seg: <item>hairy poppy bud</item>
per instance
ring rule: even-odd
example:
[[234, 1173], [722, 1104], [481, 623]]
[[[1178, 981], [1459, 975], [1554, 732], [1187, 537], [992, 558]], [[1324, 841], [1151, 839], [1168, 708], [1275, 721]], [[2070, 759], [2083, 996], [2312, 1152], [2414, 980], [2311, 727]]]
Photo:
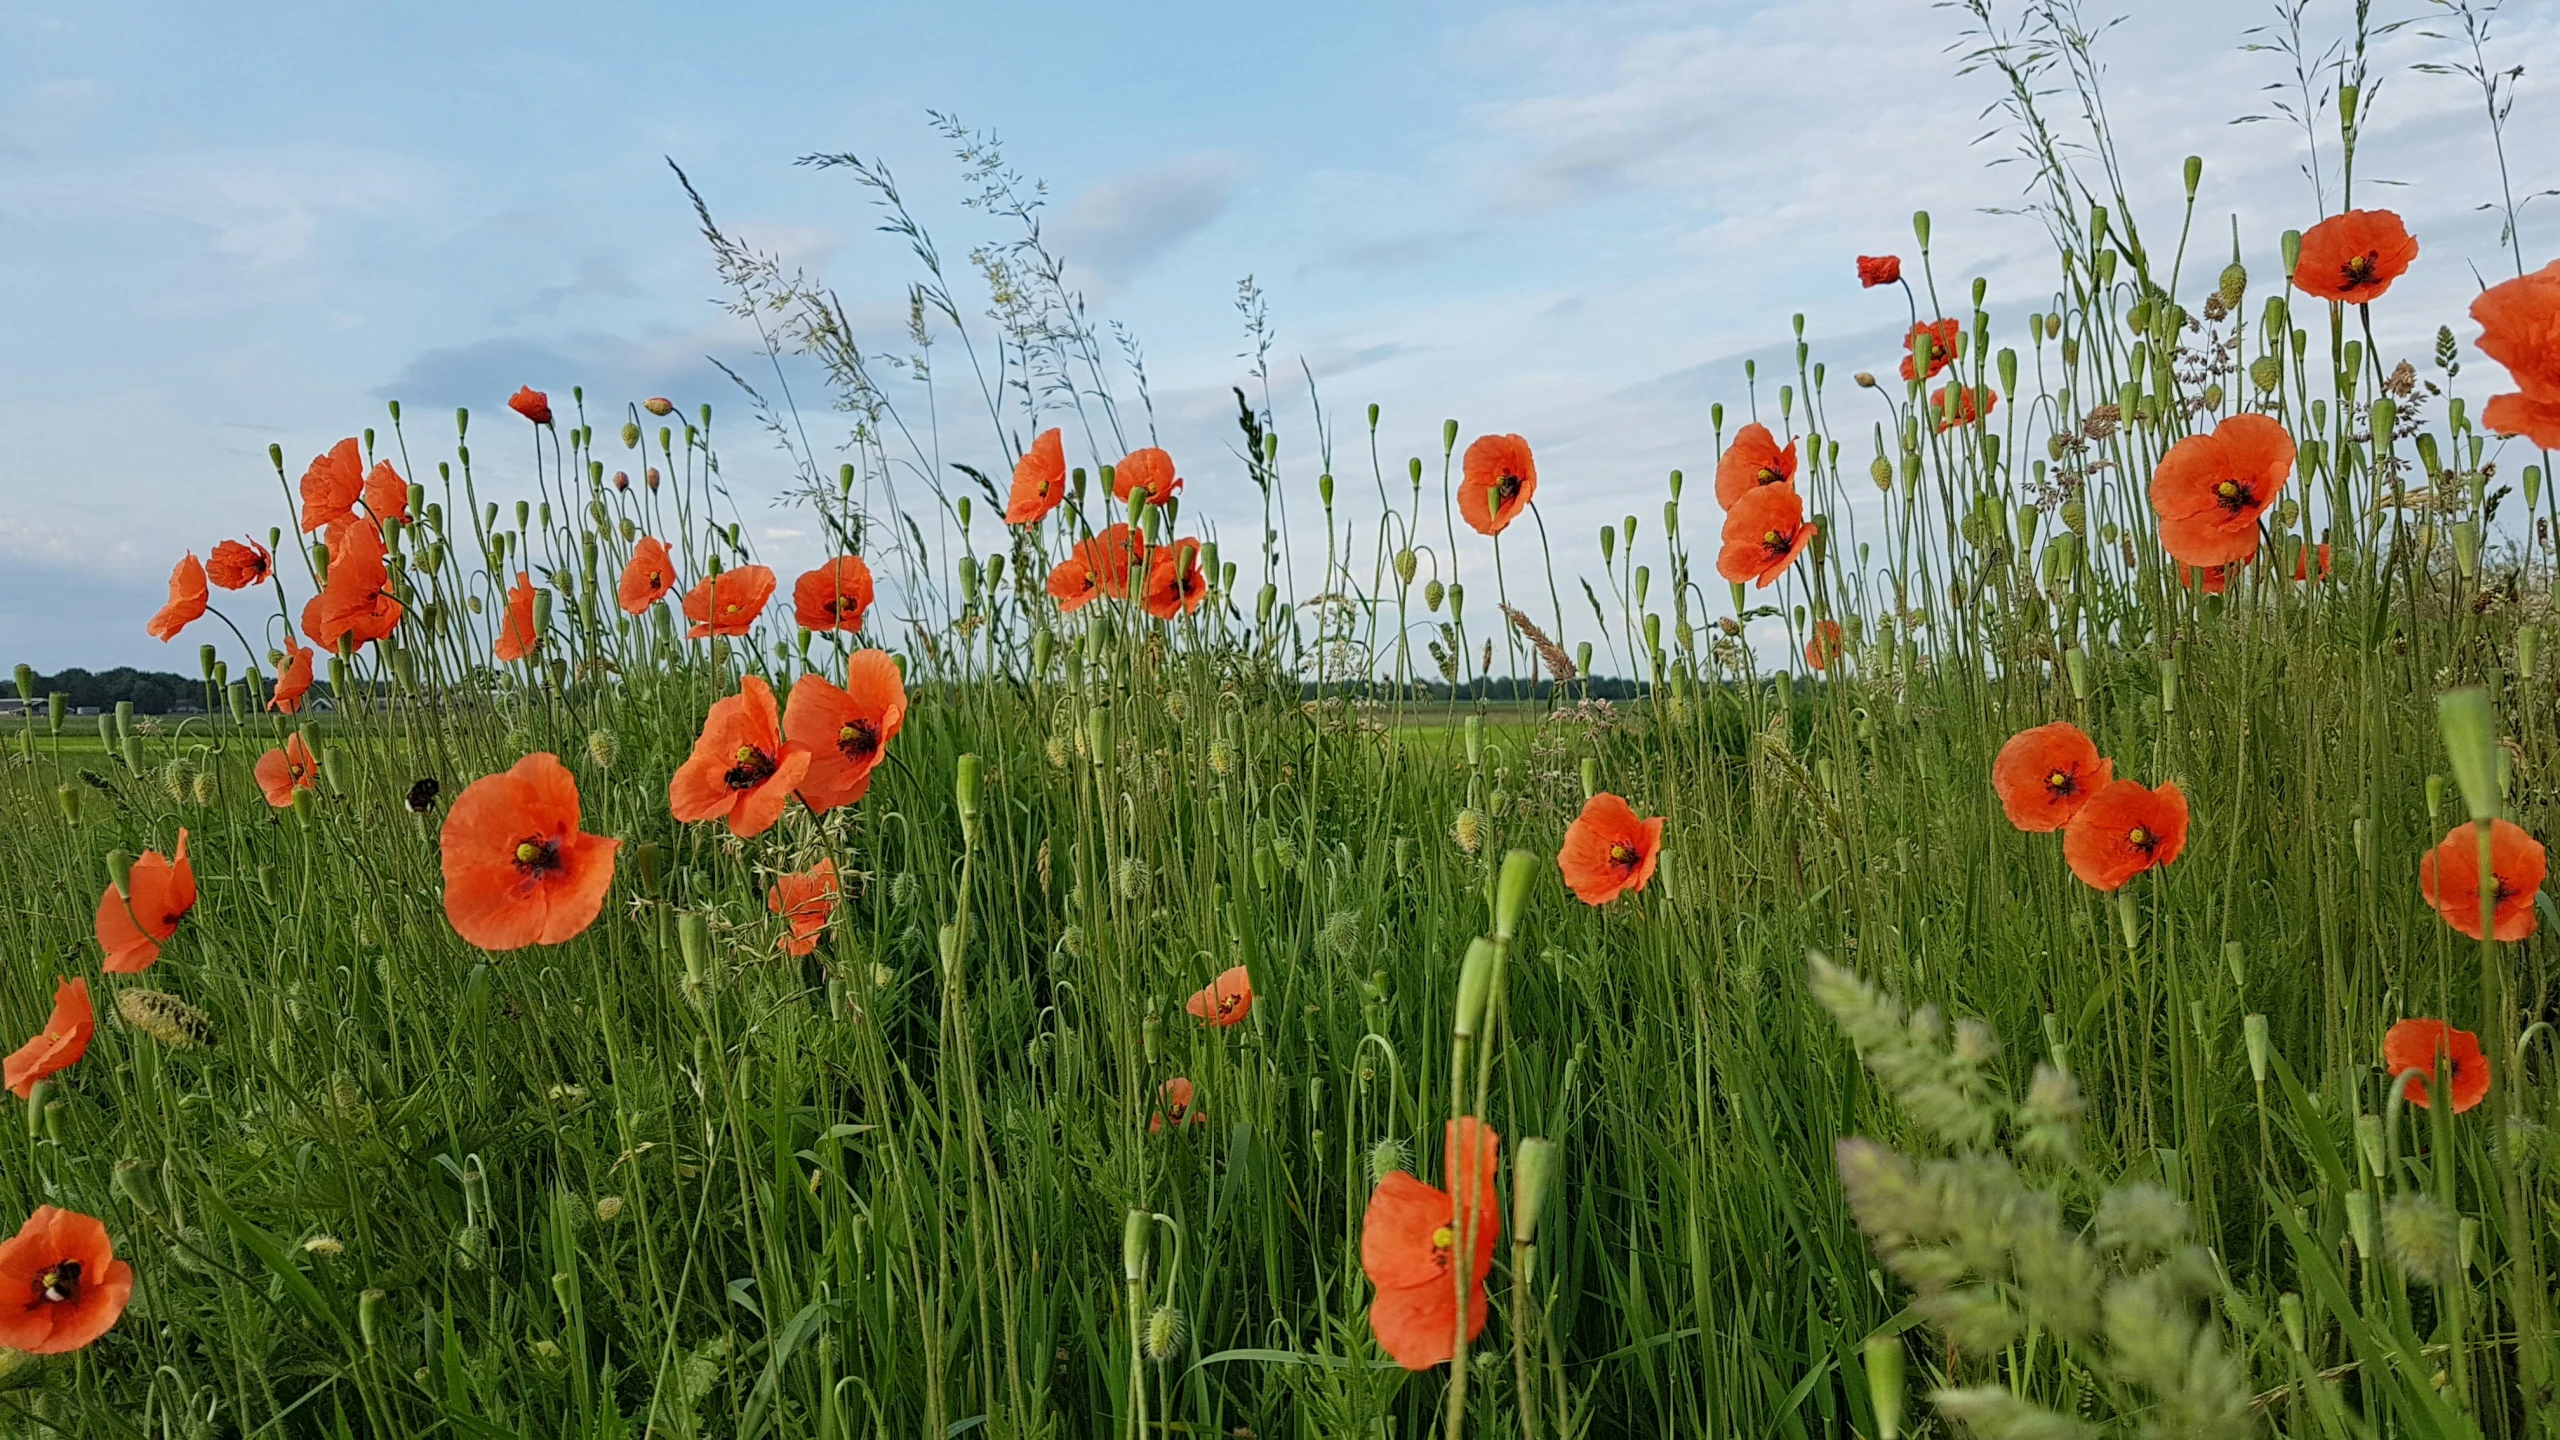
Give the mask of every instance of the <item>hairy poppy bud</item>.
[[1541, 1137], [1527, 1137], [1518, 1143], [1513, 1164], [1513, 1233], [1517, 1244], [1534, 1246], [1544, 1207], [1552, 1191], [1560, 1159], [1557, 1143]]
[[621, 428], [621, 437], [627, 449], [637, 449], [642, 439], [642, 430], [636, 422], [626, 422]]
[[709, 941], [707, 918], [698, 912], [689, 912], [678, 918], [679, 945], [684, 965], [684, 985], [688, 994], [698, 995], [706, 981], [709, 965], [708, 949]]
[[131, 876], [134, 860], [130, 853], [122, 850], [113, 850], [105, 858], [113, 888], [120, 899], [130, 900], [131, 891]]
[[670, 400], [662, 396], [654, 396], [642, 402], [642, 408], [654, 416], [665, 417], [673, 413], [675, 407]]
[[1526, 851], [1514, 850], [1506, 853], [1497, 886], [1495, 909], [1495, 937], [1507, 943], [1515, 934], [1520, 915], [1539, 869], [1537, 859]]
[[981, 760], [975, 753], [966, 753], [958, 757], [955, 767], [955, 792], [956, 808], [966, 831], [973, 836], [979, 813], [981, 778]]
[[1417, 571], [1418, 564], [1416, 553], [1410, 546], [1398, 548], [1393, 558], [1393, 569], [1401, 585], [1410, 585]]
[[[1446, 585], [1436, 578], [1425, 583], [1424, 594], [1427, 609], [1435, 614], [1440, 608], [1446, 595]], [[1272, 587], [1266, 586], [1266, 593]]]
[[1870, 470], [1871, 478], [1879, 491], [1890, 491], [1894, 472], [1894, 468], [1890, 460], [1882, 454], [1878, 454], [1871, 463]]
[[1151, 1212], [1141, 1208], [1131, 1208], [1124, 1217], [1123, 1244], [1124, 1279], [1133, 1287], [1144, 1281], [1152, 1221]]
[[2253, 1080], [2261, 1088], [2266, 1082], [2270, 1068], [2271, 1052], [2267, 1016], [2254, 1012], [2244, 1017], [2244, 1043]]
[[2498, 747], [2494, 716], [2486, 691], [2475, 687], [2465, 687], [2444, 693], [2439, 699], [2439, 725], [2448, 758], [2474, 821], [2487, 821], [2498, 817], [2501, 807], [2495, 753]]
[[1452, 1035], [1460, 1039], [1471, 1039], [1476, 1035], [1489, 1000], [1497, 952], [1493, 941], [1480, 937], [1471, 942], [1461, 967]]

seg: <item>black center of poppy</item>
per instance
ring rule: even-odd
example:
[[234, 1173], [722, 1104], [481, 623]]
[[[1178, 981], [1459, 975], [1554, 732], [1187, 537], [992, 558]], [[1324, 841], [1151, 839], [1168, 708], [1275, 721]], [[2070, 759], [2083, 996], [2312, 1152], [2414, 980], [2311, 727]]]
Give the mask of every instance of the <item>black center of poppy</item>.
[[1788, 479], [1787, 475], [1773, 465], [1764, 466], [1757, 472], [1756, 483], [1762, 485], [1785, 483]]
[[1787, 549], [1788, 541], [1784, 533], [1773, 529], [1764, 533], [1762, 540], [1764, 547], [1773, 553], [1782, 553]]
[[740, 746], [733, 764], [724, 774], [724, 783], [732, 791], [744, 791], [756, 788], [772, 777], [778, 768], [775, 759], [753, 746]]
[[1612, 845], [1609, 855], [1611, 863], [1622, 868], [1632, 869], [1638, 862], [1639, 856], [1631, 846], [1622, 843]]
[[529, 874], [541, 874], [560, 868], [559, 843], [555, 840], [529, 837], [518, 842], [513, 851], [514, 862], [519, 871]]
[[840, 729], [838, 747], [847, 759], [859, 763], [875, 757], [881, 749], [881, 738], [879, 728], [875, 722], [867, 718], [855, 718]]
[[2345, 287], [2352, 289], [2374, 282], [2379, 260], [2378, 252], [2368, 252], [2345, 262], [2342, 268]]
[[76, 1299], [83, 1267], [79, 1261], [66, 1259], [39, 1273], [35, 1278], [34, 1289], [39, 1299], [27, 1308], [42, 1303], [68, 1303]]
[[2132, 848], [2148, 853], [2155, 847], [2156, 839], [2145, 827], [2135, 826], [2128, 832], [2127, 841]]
[[2047, 775], [2046, 782], [2049, 789], [2058, 795], [2069, 794], [2075, 789], [2075, 778], [2070, 772], [2063, 770], [2056, 770]]
[[2248, 485], [2236, 479], [2224, 479], [2215, 488], [2215, 496], [2224, 510], [2236, 512], [2254, 504], [2254, 493]]

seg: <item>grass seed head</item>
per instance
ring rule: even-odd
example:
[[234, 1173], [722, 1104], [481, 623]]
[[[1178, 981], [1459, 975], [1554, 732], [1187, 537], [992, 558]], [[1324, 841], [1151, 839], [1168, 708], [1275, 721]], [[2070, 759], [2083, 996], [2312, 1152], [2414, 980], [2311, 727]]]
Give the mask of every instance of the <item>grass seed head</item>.
[[125, 1024], [173, 1051], [212, 1047], [216, 1035], [211, 1021], [205, 1013], [178, 997], [158, 990], [130, 987], [117, 992], [116, 1009]]

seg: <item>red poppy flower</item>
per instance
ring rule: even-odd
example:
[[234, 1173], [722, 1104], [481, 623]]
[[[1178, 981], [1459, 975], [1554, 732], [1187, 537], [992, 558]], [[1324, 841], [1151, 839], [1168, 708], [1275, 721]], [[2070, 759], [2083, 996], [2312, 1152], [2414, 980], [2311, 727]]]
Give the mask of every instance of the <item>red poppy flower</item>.
[[182, 828], [178, 833], [174, 861], [155, 850], [146, 850], [132, 865], [128, 879], [128, 894], [120, 896], [112, 883], [104, 888], [94, 916], [93, 933], [104, 954], [102, 970], [114, 974], [139, 973], [152, 965], [198, 897], [188, 851], [188, 832]]
[[1525, 509], [1535, 494], [1537, 479], [1535, 460], [1528, 442], [1516, 434], [1478, 436], [1465, 451], [1458, 500], [1461, 516], [1478, 532], [1487, 536], [1498, 535]]
[[268, 710], [290, 715], [299, 711], [314, 681], [314, 649], [295, 644], [288, 636], [285, 642], [285, 657], [279, 669], [276, 686], [267, 703]]
[[1182, 481], [1176, 474], [1174, 463], [1168, 452], [1158, 447], [1144, 447], [1129, 454], [1114, 467], [1113, 492], [1116, 499], [1128, 504], [1142, 487], [1148, 493], [1150, 503], [1159, 506], [1181, 489]]
[[169, 579], [167, 603], [146, 623], [146, 633], [166, 643], [207, 612], [209, 599], [205, 567], [193, 552], [189, 552], [173, 568]]
[[554, 418], [546, 394], [526, 386], [522, 386], [507, 401], [508, 407], [537, 426], [551, 426]]
[[1161, 1133], [1169, 1121], [1178, 1128], [1186, 1124], [1206, 1124], [1208, 1117], [1194, 1106], [1195, 1090], [1193, 1082], [1183, 1077], [1173, 1077], [1164, 1082], [1159, 1091], [1159, 1107], [1150, 1120], [1149, 1133]]
[[2519, 392], [2493, 396], [2480, 416], [2484, 427], [2501, 435], [2524, 435], [2542, 450], [2560, 448], [2560, 259], [2531, 274], [2490, 287], [2473, 300], [2469, 313], [2483, 328], [2478, 348], [2509, 370]]
[[245, 542], [224, 539], [214, 547], [206, 562], [207, 575], [212, 584], [228, 590], [238, 590], [264, 583], [272, 576], [272, 556], [267, 547], [254, 541]]
[[396, 520], [405, 522], [410, 519], [408, 507], [409, 494], [407, 483], [388, 461], [377, 461], [367, 476], [362, 489], [362, 497], [367, 510], [378, 522]]
[[364, 473], [360, 448], [355, 437], [348, 437], [312, 460], [298, 486], [302, 504], [300, 527], [304, 534], [319, 531], [350, 518], [364, 490]]
[[1622, 797], [1604, 791], [1591, 797], [1566, 832], [1557, 861], [1568, 886], [1586, 905], [1604, 905], [1627, 891], [1643, 891], [1658, 863], [1664, 819], [1639, 817]]
[[1126, 523], [1117, 523], [1079, 543], [1067, 559], [1054, 568], [1046, 581], [1047, 592], [1060, 601], [1061, 613], [1071, 613], [1099, 596], [1126, 597], [1132, 567], [1142, 548]]
[[1029, 450], [1017, 461], [1004, 518], [1011, 525], [1038, 522], [1064, 501], [1067, 471], [1060, 428], [1052, 428], [1038, 434]]
[[733, 833], [746, 838], [764, 832], [778, 820], [812, 764], [812, 753], [806, 746], [786, 742], [780, 728], [778, 706], [767, 682], [750, 674], [742, 679], [741, 692], [713, 703], [690, 757], [676, 770], [670, 782], [669, 799], [672, 816], [683, 823], [723, 818]]
[[1998, 401], [1997, 392], [1987, 386], [1958, 386], [1940, 386], [1931, 393], [1929, 402], [1937, 430], [1941, 433], [1971, 425], [1992, 412]]
[[1247, 967], [1237, 965], [1223, 972], [1189, 998], [1186, 1008], [1190, 1014], [1218, 1028], [1231, 1027], [1242, 1022], [1250, 1011], [1255, 996]]
[[1901, 279], [1901, 267], [1898, 255], [1870, 256], [1860, 255], [1856, 261], [1857, 274], [1863, 288], [1869, 288], [1896, 283]]
[[865, 560], [858, 556], [839, 556], [797, 578], [793, 592], [795, 618], [801, 627], [812, 631], [858, 631], [875, 595], [874, 578]]
[[2408, 1018], [2393, 1024], [2386, 1033], [2383, 1045], [2384, 1069], [2394, 1082], [2404, 1073], [2417, 1072], [2404, 1093], [2411, 1103], [2421, 1108], [2431, 1108], [2430, 1086], [2440, 1056], [2447, 1062], [2455, 1113], [2467, 1112], [2477, 1107], [2490, 1091], [2492, 1078], [2489, 1064], [2475, 1033], [2452, 1028], [2444, 1021], [2427, 1018]]
[[2017, 733], [2006, 742], [1992, 764], [1992, 784], [2008, 819], [2019, 830], [2039, 834], [2062, 829], [2092, 796], [2112, 781], [2112, 765], [2085, 734], [2069, 722], [2054, 722]]
[[357, 645], [376, 642], [390, 634], [404, 613], [403, 604], [391, 594], [385, 548], [379, 530], [369, 521], [353, 517], [333, 525], [328, 536], [329, 555], [326, 579], [320, 592], [305, 607], [302, 618], [304, 633], [320, 648], [335, 652], [343, 641]]
[[508, 593], [506, 611], [494, 648], [495, 657], [503, 664], [524, 658], [537, 647], [541, 638], [536, 625], [536, 595], [527, 573], [519, 572]]
[[1809, 668], [1818, 673], [1825, 672], [1842, 657], [1844, 650], [1844, 632], [1839, 622], [1825, 619], [1816, 623], [1804, 649], [1804, 657]]
[[614, 875], [619, 840], [582, 832], [580, 799], [574, 777], [555, 755], [537, 751], [507, 770], [478, 778], [453, 801], [440, 833], [445, 912], [455, 932], [472, 945], [492, 952], [563, 943], [585, 931], [600, 914]]
[[85, 979], [60, 979], [57, 983], [53, 1009], [44, 1030], [0, 1062], [0, 1079], [4, 1079], [6, 1088], [23, 1100], [30, 1097], [36, 1083], [69, 1067], [83, 1057], [95, 1031], [95, 1016]]
[[801, 799], [814, 814], [859, 801], [903, 723], [906, 705], [903, 680], [892, 657], [879, 649], [864, 649], [847, 658], [847, 684], [841, 688], [819, 675], [804, 676], [792, 685], [783, 730], [785, 740], [808, 756], [805, 774], [797, 784]]
[[689, 591], [682, 602], [683, 614], [691, 623], [687, 636], [697, 638], [713, 635], [735, 636], [748, 634], [775, 590], [776, 580], [772, 570], [760, 565], [747, 565], [703, 579]]
[[[1951, 318], [1943, 318], [1932, 322], [1915, 323], [1906, 334], [1905, 344], [1906, 354], [1900, 364], [1900, 373], [1905, 382], [1934, 377], [1954, 362], [1961, 333], [1959, 322]], [[1924, 338], [1929, 342], [1929, 357], [1926, 378], [1918, 374], [1915, 362], [1917, 343]]]
[[2303, 232], [2292, 284], [2309, 295], [2333, 301], [2361, 303], [2380, 298], [2415, 259], [2420, 249], [2395, 212], [2350, 210], [2324, 220]]
[[33, 1355], [51, 1355], [76, 1351], [94, 1342], [116, 1324], [130, 1301], [135, 1277], [127, 1264], [115, 1258], [104, 1224], [90, 1216], [47, 1205], [37, 1208], [14, 1238], [0, 1244], [0, 1295], [15, 1297], [0, 1305], [0, 1346]]
[[1753, 422], [1742, 427], [1719, 460], [1716, 476], [1716, 494], [1719, 504], [1729, 508], [1744, 495], [1760, 486], [1792, 484], [1798, 469], [1797, 447], [1792, 438], [1782, 449], [1766, 426]]
[[2064, 827], [2064, 856], [2076, 876], [2095, 889], [2111, 893], [2145, 870], [2172, 862], [2182, 849], [2189, 823], [2188, 803], [2177, 785], [2167, 782], [2154, 791], [2130, 779], [2116, 779], [2098, 787]]
[[2226, 592], [2229, 579], [2229, 568], [2221, 565], [2209, 566], [2199, 570], [2181, 561], [2179, 567], [2179, 582], [2182, 588], [2192, 586], [2209, 595], [2219, 595]]
[[1804, 520], [1801, 499], [1791, 485], [1759, 486], [1736, 501], [1727, 513], [1718, 560], [1718, 573], [1733, 584], [1753, 580], [1762, 589], [1773, 583], [1814, 540], [1819, 526]]
[[768, 912], [784, 918], [789, 929], [777, 942], [784, 953], [800, 957], [812, 953], [835, 908], [839, 892], [836, 868], [831, 859], [822, 858], [809, 870], [778, 875], [768, 893]]
[[[2324, 542], [2316, 545], [2317, 561], [2317, 578], [2324, 581], [2330, 578], [2332, 573], [2332, 553], [2330, 544]], [[2305, 546], [2298, 553], [2292, 578], [2299, 582], [2311, 580], [2310, 565], [2313, 547]]]
[[1481, 1332], [1486, 1310], [1484, 1286], [1501, 1221], [1496, 1176], [1500, 1135], [1470, 1116], [1448, 1122], [1444, 1133], [1445, 1174], [1456, 1193], [1426, 1184], [1401, 1170], [1388, 1173], [1377, 1185], [1364, 1213], [1361, 1238], [1362, 1269], [1377, 1291], [1369, 1315], [1372, 1332], [1391, 1359], [1406, 1370], [1421, 1371], [1449, 1361], [1454, 1354], [1458, 1319], [1457, 1281], [1452, 1273], [1462, 1232], [1471, 1232], [1472, 1248], [1466, 1316], [1470, 1342]]
[[[2535, 898], [2546, 874], [2545, 848], [2523, 829], [2505, 820], [2494, 820], [2490, 831], [2495, 940], [2511, 942], [2531, 937], [2536, 927]], [[2433, 851], [2420, 858], [2422, 896], [2459, 932], [2474, 939], [2481, 938], [2480, 874], [2476, 826], [2458, 825]]]
[[317, 790], [317, 763], [302, 734], [289, 735], [284, 747], [267, 750], [254, 765], [253, 774], [268, 804], [275, 809], [290, 808], [297, 790]]
[[631, 557], [619, 578], [618, 603], [625, 612], [635, 615], [643, 614], [675, 589], [675, 571], [672, 557], [665, 543], [655, 537], [643, 536], [636, 543]]
[[1149, 557], [1146, 584], [1141, 603], [1148, 614], [1167, 621], [1197, 611], [1206, 599], [1207, 581], [1199, 562], [1201, 545], [1196, 539], [1184, 538], [1156, 548]]
[[2255, 555], [2260, 542], [2259, 517], [2276, 501], [2293, 466], [2296, 445], [2282, 425], [2267, 416], [2243, 413], [2226, 418], [2211, 432], [2187, 437], [2173, 445], [2155, 468], [2149, 500], [2160, 520], [2159, 533], [2164, 548], [2177, 559], [2192, 566], [2218, 566], [2244, 561]]

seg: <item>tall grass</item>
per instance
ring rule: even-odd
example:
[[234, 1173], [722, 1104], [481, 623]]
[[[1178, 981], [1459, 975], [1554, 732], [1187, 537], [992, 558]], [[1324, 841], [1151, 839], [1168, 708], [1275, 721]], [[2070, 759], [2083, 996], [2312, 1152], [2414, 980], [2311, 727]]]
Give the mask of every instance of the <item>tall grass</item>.
[[[1242, 389], [1243, 475], [1191, 461], [1191, 493], [1253, 485], [1273, 540], [1211, 554], [1212, 603], [1172, 624], [1111, 601], [1062, 617], [1039, 587], [1074, 532], [1002, 526], [998, 484], [1023, 436], [1056, 423], [1097, 468], [1150, 434], [1137, 349], [1085, 317], [999, 149], [952, 121], [984, 213], [1024, 228], [969, 257], [995, 311], [984, 323], [879, 164], [839, 156], [916, 248], [913, 348], [893, 377], [827, 291], [702, 223], [774, 357], [815, 356], [854, 416], [853, 462], [829, 474], [786, 401], [750, 405], [802, 465], [801, 503], [891, 580], [868, 637], [903, 656], [912, 710], [866, 800], [747, 840], [669, 818], [666, 780], [737, 677], [841, 673], [843, 641], [779, 626], [742, 640], [684, 640], [666, 605], [631, 620], [610, 587], [638, 534], [668, 538], [688, 578], [752, 558], [713, 449], [712, 417], [565, 409], [555, 428], [464, 417], [431, 469], [411, 416], [365, 438], [434, 500], [391, 538], [408, 618], [386, 642], [329, 660], [336, 710], [298, 721], [261, 712], [261, 664], [296, 603], [206, 657], [211, 721], [25, 724], [0, 775], [0, 1038], [36, 1033], [57, 973], [180, 996], [205, 1022], [186, 1049], [116, 1020], [0, 1134], [0, 1216], [51, 1203], [102, 1217], [141, 1279], [124, 1323], [75, 1357], [0, 1357], [0, 1431], [87, 1436], [1413, 1435], [1459, 1427], [1457, 1376], [1396, 1369], [1369, 1338], [1361, 1218], [1384, 1171], [1441, 1174], [1441, 1122], [1467, 1112], [1561, 1157], [1533, 1244], [1499, 1249], [1488, 1325], [1463, 1362], [1465, 1427], [1484, 1435], [1920, 1434], [1954, 1415], [1989, 1434], [2555, 1434], [2552, 942], [2474, 945], [2420, 900], [2417, 857], [2489, 809], [2549, 835], [2560, 709], [2536, 654], [2553, 572], [2543, 466], [2465, 418], [2504, 379], [2460, 364], [2457, 336], [2396, 371], [2357, 312], [2287, 293], [2273, 253], [2203, 262], [2212, 223], [2136, 224], [2105, 141], [2094, 63], [2066, 11], [2040, 6], [2014, 42], [1984, 27], [1973, 60], [2005, 83], [2060, 250], [2053, 292], [2007, 337], [1972, 284], [1950, 382], [1998, 392], [1989, 414], [1941, 425], [1923, 384], [1829, 376], [1804, 345], [1756, 419], [1803, 440], [1802, 489], [1824, 537], [1772, 593], [1725, 592], [1676, 475], [1660, 523], [1610, 526], [1583, 607], [1536, 524], [1510, 529], [1497, 571], [1460, 577], [1453, 421], [1407, 465], [1374, 408], [1356, 454], [1298, 455], [1272, 429], [1266, 366]], [[489, 955], [458, 939], [439, 903], [438, 812], [469, 781], [547, 749], [577, 774], [589, 829], [625, 842], [605, 918], [566, 946]], [[1986, 777], [2010, 734], [2070, 719], [2131, 777], [2179, 783], [2195, 807], [2186, 853], [2110, 898], [2076, 881], [2052, 838], [2012, 831]], [[2160, 551], [2144, 487], [2169, 445], [2243, 409], [2278, 415], [2302, 454], [2260, 556], [2212, 594]], [[152, 971], [101, 980], [88, 926], [113, 853], [167, 848], [187, 829], [203, 897]], [[1670, 820], [1657, 880], [1605, 909], [1575, 903], [1545, 858], [1593, 789]], [[2414, 1109], [2379, 1060], [2385, 1027], [2419, 1014], [2479, 1032], [2496, 1079], [2480, 1110]], [[778, 952], [770, 880], [823, 856], [846, 877], [846, 904], [812, 957]], [[324, 758], [317, 795], [271, 811], [248, 767], [298, 727]], [[921, 379], [1005, 437], [985, 466], [895, 399]], [[515, 571], [544, 585], [543, 644], [526, 662], [489, 659]], [[1499, 931], [1504, 958], [1471, 1053], [1451, 1025], [1470, 944]], [[472, 440], [538, 450], [539, 494], [483, 497]], [[1183, 1000], [1235, 963], [1257, 989], [1246, 1024], [1204, 1027]], [[1495, 668], [1549, 678], [1535, 703], [1497, 707], [1446, 690]], [[1542, 857], [1514, 925], [1496, 923], [1497, 876], [1512, 849]], [[2077, 163], [2042, 111], [2059, 81], [2101, 148]], [[1593, 643], [1645, 683], [1634, 701], [1586, 699]], [[2484, 690], [2495, 737], [2438, 723], [2439, 694]], [[1920, 319], [1941, 309], [1924, 215], [1912, 271]], [[1123, 519], [1098, 468], [1063, 518]], [[1793, 662], [1827, 620], [1844, 651], [1820, 676]], [[1175, 1076], [1206, 1123], [1150, 1127]], [[1774, 614], [1789, 635], [1776, 668], [1742, 628]], [[992, 477], [976, 499], [938, 483], [967, 464]], [[280, 533], [289, 590], [314, 574]], [[1180, 502], [1140, 521], [1184, 534]]]

